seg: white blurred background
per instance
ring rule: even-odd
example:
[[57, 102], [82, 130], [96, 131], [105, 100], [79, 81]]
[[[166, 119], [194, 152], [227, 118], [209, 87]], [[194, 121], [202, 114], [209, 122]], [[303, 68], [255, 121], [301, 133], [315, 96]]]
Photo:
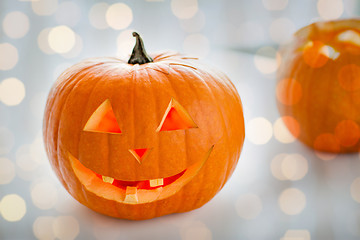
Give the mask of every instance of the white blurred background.
[[[360, 166], [358, 154], [338, 156], [313, 152], [294, 139], [285, 128], [276, 108], [275, 99], [275, 74], [280, 60], [277, 53], [278, 45], [288, 43], [296, 30], [315, 21], [354, 17], [360, 13], [360, 2], [356, 0], [198, 0], [138, 0], [134, 1], [56, 0], [0, 0], [0, 239], [180, 239], [184, 240], [237, 239], [280, 239], [284, 240], [337, 239], [360, 239]], [[69, 66], [85, 58], [101, 56], [115, 56], [128, 59], [135, 41], [131, 34], [135, 29], [142, 35], [148, 53], [166, 50], [173, 50], [199, 57], [204, 61], [223, 70], [234, 82], [243, 100], [246, 124], [246, 139], [242, 155], [235, 173], [221, 192], [205, 206], [189, 213], [177, 214], [142, 222], [132, 222], [108, 218], [95, 213], [79, 204], [64, 190], [52, 172], [43, 149], [42, 136], [42, 117], [47, 94], [58, 75]]]

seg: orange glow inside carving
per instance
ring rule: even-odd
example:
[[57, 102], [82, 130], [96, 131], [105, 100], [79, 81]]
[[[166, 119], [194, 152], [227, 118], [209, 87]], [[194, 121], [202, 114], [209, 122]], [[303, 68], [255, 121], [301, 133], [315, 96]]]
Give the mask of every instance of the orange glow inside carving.
[[351, 44], [351, 45], [359, 47], [360, 45], [360, 34], [357, 32], [353, 30], [346, 30], [337, 35], [337, 40], [344, 43]]
[[[112, 183], [108, 183], [119, 188], [126, 189], [129, 187], [134, 187], [138, 189], [145, 189], [149, 190], [167, 186], [174, 182], [182, 176], [183, 176], [186, 171], [186, 169], [175, 175], [168, 177], [162, 179], [162, 184], [156, 185], [158, 186], [150, 185], [152, 180], [136, 181], [125, 181], [121, 180], [113, 179]], [[103, 180], [103, 176], [99, 174], [95, 173], [97, 177]]]
[[121, 133], [121, 131], [112, 108], [109, 100], [107, 99], [99, 106], [91, 116], [87, 122], [84, 128], [84, 131], [100, 132], [111, 133]]
[[314, 68], [319, 68], [325, 65], [329, 58], [328, 59], [329, 54], [329, 50], [325, 44], [319, 41], [311, 41], [306, 44], [303, 52], [303, 56], [305, 63]]
[[170, 103], [158, 128], [157, 131], [163, 131], [182, 130], [192, 128], [197, 128], [197, 125], [186, 111], [178, 102], [173, 99], [170, 102]]

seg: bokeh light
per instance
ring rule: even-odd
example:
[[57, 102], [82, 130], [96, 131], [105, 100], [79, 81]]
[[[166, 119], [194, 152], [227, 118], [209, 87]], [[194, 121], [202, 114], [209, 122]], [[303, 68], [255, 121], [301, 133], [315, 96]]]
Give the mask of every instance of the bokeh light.
[[19, 221], [23, 218], [26, 213], [26, 204], [23, 198], [16, 194], [9, 194], [4, 196], [0, 202], [0, 213], [5, 220], [10, 222], [14, 222]]
[[320, 159], [326, 161], [332, 160], [336, 158], [337, 156], [337, 154], [336, 153], [332, 153], [317, 151], [315, 151], [315, 155]]
[[195, 239], [200, 240], [211, 240], [212, 238], [212, 234], [210, 230], [203, 222], [197, 221], [196, 222], [192, 222], [182, 229], [181, 230], [181, 239], [184, 240], [191, 240]]
[[279, 142], [284, 143], [291, 143], [293, 142], [299, 137], [300, 133], [300, 125], [296, 119], [290, 116], [282, 116], [276, 120], [273, 126], [274, 134], [274, 136]]
[[236, 209], [237, 213], [240, 217], [248, 220], [253, 219], [254, 219], [261, 213], [262, 209], [262, 202], [260, 198], [257, 195], [253, 194], [247, 194], [239, 196], [235, 204]]
[[174, 15], [180, 19], [187, 19], [191, 18], [197, 13], [198, 9], [198, 1], [196, 0], [172, 0], [171, 3], [171, 9]]
[[354, 180], [351, 185], [350, 188], [351, 198], [352, 196], [353, 200], [359, 203], [360, 203], [360, 177], [359, 177], [355, 179]]
[[278, 11], [283, 10], [287, 7], [288, 3], [288, 0], [262, 0], [262, 2], [265, 8], [270, 11]]
[[308, 164], [306, 159], [300, 154], [288, 154], [283, 160], [281, 164], [281, 169], [284, 176], [289, 180], [295, 181], [301, 179], [307, 174], [308, 170]]
[[246, 136], [249, 140], [251, 142], [254, 144], [259, 145], [266, 144], [271, 138], [273, 134], [272, 124], [266, 119], [262, 117], [258, 117], [258, 118], [251, 119], [246, 126], [246, 130], [247, 134]]
[[105, 15], [106, 15], [106, 11], [108, 10], [109, 6], [109, 4], [102, 2], [98, 3], [97, 3], [92, 6], [89, 12], [89, 20], [91, 25], [97, 29], [105, 29], [109, 27], [108, 23], [107, 23]]
[[272, 159], [271, 166], [271, 171], [273, 176], [279, 180], [288, 180], [295, 181], [300, 180], [307, 174], [308, 170], [308, 163], [306, 159], [300, 154], [288, 154], [282, 153], [277, 155]]
[[360, 135], [360, 129], [358, 125], [355, 121], [349, 120], [344, 120], [340, 122], [336, 125], [335, 131], [335, 135], [336, 137], [339, 141], [342, 146], [349, 147], [353, 146], [359, 141]]
[[[132, 50], [135, 44], [136, 40], [132, 35], [133, 29], [127, 29], [129, 30], [125, 30], [120, 33], [117, 38], [117, 56], [121, 59], [128, 60], [132, 52]], [[144, 39], [145, 39], [143, 35], [142, 37]]]
[[290, 215], [296, 215], [301, 213], [305, 207], [306, 205], [306, 197], [304, 193], [298, 189], [296, 188], [288, 188], [283, 191], [280, 195], [278, 201], [280, 208], [285, 214]]
[[37, 1], [32, 1], [31, 3], [33, 11], [38, 15], [42, 16], [46, 16], [51, 15], [55, 13], [58, 6], [58, 0], [35, 0]]
[[5, 33], [8, 37], [17, 39], [25, 36], [29, 30], [30, 26], [29, 18], [23, 12], [15, 11], [7, 14], [4, 19], [3, 22], [2, 26]]
[[0, 185], [4, 184], [8, 184], [14, 179], [15, 175], [15, 167], [13, 163], [13, 162], [6, 158], [0, 157]]
[[54, 185], [49, 182], [40, 182], [36, 184], [31, 188], [31, 198], [33, 202], [34, 205], [40, 209], [50, 209], [54, 207], [56, 203], [57, 199], [57, 191]]
[[205, 35], [196, 33], [197, 34], [192, 34], [187, 36], [184, 41], [183, 46], [185, 53], [195, 57], [204, 57], [208, 55], [210, 51], [210, 42], [209, 40]]
[[12, 45], [8, 43], [0, 43], [0, 70], [9, 70], [13, 68], [17, 64], [18, 60], [18, 50]]
[[75, 45], [76, 41], [76, 37], [74, 31], [70, 28], [64, 25], [63, 25], [52, 28], [49, 33], [48, 36], [49, 45], [52, 50], [57, 53], [66, 53], [70, 51]]
[[56, 237], [61, 240], [70, 240], [74, 239], [78, 236], [80, 229], [78, 220], [72, 216], [59, 216], [54, 219], [53, 224], [53, 229], [55, 237]]
[[75, 43], [71, 49], [68, 52], [61, 54], [64, 58], [74, 58], [78, 56], [81, 52], [83, 48], [83, 41], [79, 34], [78, 36], [78, 34], [75, 33]]
[[127, 5], [123, 3], [117, 3], [112, 5], [107, 9], [105, 17], [107, 24], [112, 28], [116, 30], [119, 30], [127, 28], [131, 23], [133, 20], [133, 14], [131, 8]]
[[55, 217], [49, 216], [39, 216], [41, 217], [37, 217], [33, 224], [33, 232], [36, 238], [41, 240], [54, 239], [55, 239], [55, 237], [53, 229], [53, 224]]
[[339, 141], [334, 134], [328, 133], [323, 133], [325, 134], [321, 134], [315, 138], [314, 145], [313, 145], [316, 150], [325, 151], [327, 151], [337, 153], [340, 151], [340, 145]]
[[283, 237], [279, 240], [311, 240], [311, 236], [309, 231], [304, 229], [290, 229], [292, 230], [287, 230]]
[[52, 49], [49, 44], [48, 38], [49, 34], [52, 29], [50, 28], [44, 28], [39, 34], [37, 40], [38, 45], [41, 51], [47, 54], [53, 54], [55, 53]]
[[254, 57], [254, 62], [256, 67], [261, 73], [266, 74], [270, 74], [275, 72], [278, 68], [281, 62], [281, 58], [280, 54], [278, 54], [276, 49], [272, 47], [269, 47], [265, 46], [267, 47], [262, 47], [258, 49]]
[[14, 106], [20, 104], [25, 97], [25, 87], [23, 83], [19, 80], [15, 78], [7, 78], [0, 83], [0, 101], [9, 106]]
[[278, 82], [276, 88], [276, 96], [278, 101], [283, 104], [289, 106], [293, 105], [297, 103], [301, 100], [303, 92], [302, 87], [300, 83], [294, 79], [286, 78], [288, 79], [283, 79]]
[[343, 14], [344, 10], [343, 1], [341, 0], [318, 0], [317, 5], [317, 9], [320, 16], [322, 18], [325, 20], [332, 20], [337, 19]]
[[271, 164], [271, 172], [273, 176], [279, 180], [287, 180], [287, 179], [284, 175], [282, 169], [282, 163], [284, 159], [289, 155], [284, 153], [283, 153], [279, 153], [281, 154], [278, 154], [272, 159]]

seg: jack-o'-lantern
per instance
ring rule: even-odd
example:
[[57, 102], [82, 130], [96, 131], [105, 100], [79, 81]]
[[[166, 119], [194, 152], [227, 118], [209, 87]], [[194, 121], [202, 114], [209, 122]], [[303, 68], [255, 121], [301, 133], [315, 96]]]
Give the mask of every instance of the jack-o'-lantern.
[[314, 23], [296, 32], [293, 42], [281, 49], [282, 62], [278, 71], [276, 92], [278, 107], [285, 124], [293, 135], [309, 146], [317, 150], [337, 153], [344, 152], [355, 152], [360, 150], [360, 53], [360, 20], [356, 19], [340, 20]]
[[60, 75], [49, 94], [44, 117], [44, 140], [50, 162], [59, 179], [70, 194], [81, 203], [98, 212], [115, 217], [135, 220], [152, 218], [172, 213], [188, 211], [200, 207], [211, 199], [224, 185], [234, 170], [241, 152], [244, 139], [244, 121], [241, 101], [235, 87], [224, 74], [203, 65], [198, 60], [176, 54], [162, 53], [151, 57], [147, 55], [139, 35], [135, 32], [136, 44], [128, 63], [116, 58], [96, 58], [83, 61], [71, 67]]

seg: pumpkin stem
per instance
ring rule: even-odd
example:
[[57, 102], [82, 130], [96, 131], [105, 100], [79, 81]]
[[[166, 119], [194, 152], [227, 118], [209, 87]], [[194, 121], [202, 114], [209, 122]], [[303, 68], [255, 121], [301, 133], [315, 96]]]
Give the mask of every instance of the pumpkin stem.
[[137, 32], [133, 32], [132, 34], [135, 38], [136, 36], [136, 43], [133, 49], [133, 51], [129, 60], [128, 61], [129, 64], [143, 64], [151, 62], [153, 62], [153, 59], [146, 53], [143, 41], [139, 34]]

